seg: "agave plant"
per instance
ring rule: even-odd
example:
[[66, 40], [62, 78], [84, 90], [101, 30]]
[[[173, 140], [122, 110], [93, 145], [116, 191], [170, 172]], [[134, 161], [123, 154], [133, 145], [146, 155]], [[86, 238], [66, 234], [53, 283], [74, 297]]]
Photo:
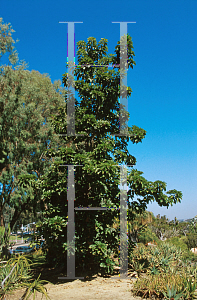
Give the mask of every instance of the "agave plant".
[[20, 283], [25, 280], [29, 280], [31, 278], [29, 261], [23, 256], [20, 256], [16, 258], [11, 258], [5, 265], [0, 268], [0, 280], [2, 284], [0, 291], [0, 295], [4, 300], [5, 295], [9, 294], [15, 289], [20, 286]]
[[156, 249], [152, 249], [153, 255], [157, 256], [158, 254], [159, 256], [160, 252], [158, 248], [154, 248]]
[[160, 273], [158, 269], [157, 268], [156, 269], [154, 265], [153, 267], [150, 271], [150, 272], [152, 275], [156, 275]]
[[138, 276], [141, 274], [144, 269], [144, 264], [146, 263], [140, 263], [140, 261], [136, 261], [138, 262], [133, 262], [133, 267], [135, 272], [136, 271]]
[[182, 293], [177, 294], [177, 290], [173, 287], [175, 286], [172, 286], [171, 290], [168, 285], [167, 287], [167, 295], [164, 291], [163, 293], [165, 298], [163, 298], [169, 300], [174, 299], [172, 300], [184, 299], [183, 296], [184, 298], [184, 294]]
[[5, 264], [7, 265], [2, 266], [0, 270], [0, 279], [2, 283], [4, 279], [5, 280], [3, 285], [0, 289], [0, 299], [5, 299], [5, 296], [12, 293], [13, 290], [20, 287], [26, 287], [26, 290], [21, 299], [22, 300], [30, 299], [29, 298], [30, 296], [33, 292], [33, 299], [35, 299], [36, 292], [39, 292], [43, 294], [46, 298], [46, 299], [50, 299], [48, 295], [47, 296], [46, 288], [42, 285], [48, 282], [49, 281], [39, 280], [41, 273], [38, 278], [38, 279], [31, 283], [29, 283], [29, 282], [32, 277], [30, 273], [30, 269], [31, 261], [29, 260], [24, 256], [19, 256], [16, 258], [12, 258]]
[[195, 264], [191, 266], [190, 271], [191, 277], [192, 275], [195, 279], [196, 281], [197, 279], [197, 267], [196, 262]]
[[184, 283], [183, 285], [185, 289], [184, 294], [187, 300], [188, 299], [196, 299], [197, 297], [197, 291], [196, 293], [197, 285], [196, 280], [194, 280], [194, 279], [190, 277], [191, 278], [184, 278]]
[[169, 268], [170, 260], [168, 257], [166, 257], [164, 258], [163, 256], [162, 259], [160, 261], [160, 266], [165, 273]]
[[26, 287], [26, 291], [25, 292], [21, 298], [20, 300], [25, 300], [29, 299], [32, 294], [33, 294], [33, 300], [35, 300], [36, 294], [37, 292], [42, 293], [45, 297], [46, 299], [50, 299], [50, 297], [48, 296], [46, 287], [42, 286], [44, 285], [42, 284], [49, 283], [49, 281], [43, 280], [39, 280], [39, 279], [41, 275], [40, 273], [38, 277], [34, 282], [30, 283], [22, 283], [21, 286]]

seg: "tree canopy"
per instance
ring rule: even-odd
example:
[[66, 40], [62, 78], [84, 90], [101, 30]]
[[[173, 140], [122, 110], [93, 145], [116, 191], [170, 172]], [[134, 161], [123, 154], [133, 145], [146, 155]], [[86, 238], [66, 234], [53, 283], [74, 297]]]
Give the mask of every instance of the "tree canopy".
[[[77, 44], [78, 65], [73, 72], [76, 77], [75, 88], [79, 95], [81, 101], [75, 100], [75, 123], [76, 133], [85, 135], [81, 136], [62, 136], [65, 146], [58, 149], [51, 149], [46, 151], [46, 156], [54, 159], [51, 168], [39, 180], [40, 187], [43, 191], [42, 198], [46, 205], [44, 222], [39, 227], [46, 240], [47, 258], [55, 263], [66, 261], [67, 257], [67, 219], [68, 209], [67, 200], [67, 186], [68, 176], [67, 167], [61, 167], [60, 164], [75, 165], [84, 165], [75, 168], [75, 207], [120, 207], [120, 192], [118, 187], [120, 180], [120, 173], [119, 164], [136, 165], [136, 158], [130, 154], [127, 148], [129, 140], [134, 144], [142, 141], [146, 134], [145, 130], [134, 125], [128, 128], [129, 136], [111, 136], [119, 132], [119, 121], [120, 73], [125, 71], [117, 67], [120, 63], [120, 40], [115, 48], [115, 54], [108, 54], [107, 39], [102, 39], [98, 44], [95, 38], [89, 37], [87, 43], [81, 40]], [[114, 219], [119, 216], [118, 210], [95, 211], [79, 211], [75, 211], [76, 264], [88, 268], [95, 264], [110, 273], [113, 269], [113, 261], [112, 256], [117, 250], [119, 242], [119, 228], [113, 228]], [[150, 182], [142, 176], [143, 172], [131, 168], [127, 177], [127, 184], [129, 189], [127, 193], [129, 200], [128, 220], [132, 220], [135, 212], [139, 213], [144, 211], [150, 201], [155, 201], [161, 206], [168, 206], [181, 201], [182, 193], [174, 189], [166, 192], [166, 183], [161, 181]], [[58, 114], [52, 122], [56, 134], [66, 134], [67, 124], [67, 107], [58, 109]], [[128, 65], [131, 69], [135, 65], [132, 38], [128, 35], [122, 39], [127, 38]], [[114, 64], [112, 71], [106, 67], [93, 67], [100, 64]], [[68, 86], [68, 74], [64, 73], [63, 78], [64, 87]], [[125, 120], [129, 118], [129, 113], [123, 109], [123, 116]], [[126, 94], [131, 95], [132, 90], [128, 86]], [[67, 93], [65, 99], [68, 104]], [[135, 195], [138, 199], [134, 200]]]
[[3, 18], [0, 18], [0, 59], [1, 59], [3, 55], [8, 54], [8, 59], [11, 64], [16, 64], [18, 61], [18, 54], [16, 49], [15, 48], [14, 43], [15, 45], [15, 41], [12, 36], [12, 35], [15, 31], [12, 28], [11, 24], [9, 23], [7, 24], [3, 23]]
[[0, 210], [1, 226], [5, 226], [4, 217], [4, 212], [6, 205], [15, 210], [9, 221], [11, 230], [23, 211], [35, 211], [40, 204], [41, 206], [39, 192], [35, 187], [36, 180], [51, 166], [51, 160], [44, 156], [44, 152], [46, 149], [59, 147], [61, 143], [59, 136], [55, 134], [50, 122], [51, 116], [55, 115], [59, 106], [64, 107], [65, 103], [64, 97], [65, 91], [61, 86], [60, 80], [53, 83], [47, 74], [41, 74], [37, 71], [29, 71], [24, 69], [24, 64], [19, 63], [16, 58], [13, 62], [14, 52], [14, 41], [11, 35], [12, 31], [11, 26], [3, 24], [2, 18], [0, 21], [0, 57], [7, 52], [11, 54], [10, 65], [1, 65], [0, 74], [0, 181], [1, 185], [0, 200]]

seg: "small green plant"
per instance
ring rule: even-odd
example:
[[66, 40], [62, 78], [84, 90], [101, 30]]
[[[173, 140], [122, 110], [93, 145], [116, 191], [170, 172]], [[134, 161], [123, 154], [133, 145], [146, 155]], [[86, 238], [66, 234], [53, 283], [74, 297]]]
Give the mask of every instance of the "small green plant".
[[[5, 292], [6, 288], [7, 290], [11, 290], [13, 286], [15, 287], [21, 282], [24, 280], [28, 280], [31, 278], [30, 271], [30, 264], [28, 259], [24, 256], [19, 256], [16, 258], [12, 258], [3, 266], [1, 266], [0, 271], [0, 281], [3, 282], [3, 280], [7, 277], [6, 282], [5, 280], [3, 291], [1, 292]], [[9, 277], [6, 276], [10, 275], [9, 276]]]
[[36, 280], [34, 282], [30, 283], [22, 283], [21, 286], [26, 287], [26, 290], [22, 297], [23, 300], [28, 300], [33, 293], [33, 300], [35, 300], [36, 294], [36, 292], [42, 293], [45, 297], [46, 299], [50, 299], [50, 297], [48, 296], [46, 287], [42, 286], [44, 285], [42, 284], [49, 283], [48, 281], [44, 280], [39, 280], [41, 273]]
[[158, 269], [154, 267], [153, 267], [150, 272], [151, 274], [156, 275], [160, 273]]
[[188, 247], [186, 243], [185, 244], [185, 240], [182, 236], [182, 238], [178, 237], [172, 237], [168, 239], [168, 243], [173, 245], [175, 246], [183, 251], [187, 251], [188, 249]]
[[169, 265], [171, 260], [171, 257], [167, 258], [166, 256], [166, 258], [162, 257], [162, 259], [160, 261], [160, 265], [161, 269], [165, 272], [169, 269]]
[[135, 282], [133, 290], [134, 295], [138, 295], [142, 297], [142, 298], [149, 297], [149, 298], [154, 295], [155, 295], [158, 297], [160, 297], [161, 293], [159, 290], [159, 286], [155, 275], [151, 275], [147, 277], [149, 278], [137, 278], [139, 279]]
[[39, 292], [45, 295], [46, 299], [50, 299], [46, 293], [46, 289], [43, 285], [43, 284], [49, 282], [47, 281], [39, 280], [40, 276], [39, 275], [38, 279], [32, 282], [31, 268], [30, 268], [32, 264], [30, 259], [27, 259], [27, 257], [23, 255], [19, 255], [18, 257], [11, 258], [7, 263], [0, 267], [0, 278], [1, 284], [3, 281], [3, 283], [0, 289], [0, 299], [4, 299], [6, 295], [10, 294], [16, 289], [22, 287], [26, 287], [26, 290], [24, 294], [21, 299], [24, 300], [29, 299], [30, 295], [33, 293], [34, 300], [35, 298], [36, 292]]
[[166, 292], [168, 293], [167, 285], [168, 286], [172, 284], [177, 287], [178, 293], [182, 292], [183, 287], [182, 286], [183, 281], [181, 276], [178, 274], [170, 274], [160, 273], [155, 275], [151, 274], [147, 276], [144, 278], [138, 278], [138, 279], [134, 284], [133, 291], [134, 295], [138, 295], [142, 297], [150, 297], [153, 295], [157, 295], [157, 297], [162, 298]]
[[173, 299], [173, 300], [184, 299], [183, 296], [184, 296], [183, 293], [181, 293], [177, 294], [177, 290], [173, 287], [175, 286], [172, 286], [171, 290], [168, 285], [167, 287], [167, 293], [163, 292], [163, 293], [165, 297], [164, 299], [170, 300]]
[[183, 281], [184, 279], [183, 284], [184, 289], [185, 287], [184, 294], [185, 298], [188, 299], [197, 299], [197, 292], [196, 294], [197, 285], [196, 280], [191, 277], [189, 278], [184, 278]]
[[137, 273], [138, 277], [144, 270], [144, 268], [145, 262], [143, 262], [137, 261], [139, 262], [135, 262], [133, 263], [134, 269]]
[[137, 269], [138, 264], [144, 264], [143, 268], [143, 272], [147, 273], [148, 274], [156, 274], [160, 272], [168, 273], [171, 267], [178, 264], [182, 264], [180, 261], [180, 254], [174, 246], [166, 244], [157, 245], [157, 247], [146, 247], [142, 244], [143, 245], [138, 245], [138, 247], [134, 249], [132, 253], [129, 253], [129, 264], [130, 268], [134, 271], [137, 271], [136, 267]]
[[104, 269], [109, 275], [109, 273], [113, 273], [114, 268], [115, 264], [114, 260], [110, 257], [112, 253], [111, 254], [109, 249], [107, 249], [107, 244], [103, 243], [99, 241], [95, 241], [95, 243], [94, 245], [90, 245], [89, 248], [92, 249], [92, 254], [95, 255], [100, 255], [101, 257], [100, 267], [102, 268], [102, 273], [105, 273]]

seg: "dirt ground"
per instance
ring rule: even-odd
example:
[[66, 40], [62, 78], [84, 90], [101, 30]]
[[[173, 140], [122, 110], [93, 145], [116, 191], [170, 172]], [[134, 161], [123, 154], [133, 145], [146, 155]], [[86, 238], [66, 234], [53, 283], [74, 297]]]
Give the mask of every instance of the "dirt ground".
[[[96, 278], [92, 280], [84, 282], [78, 279], [71, 282], [53, 285], [49, 284], [45, 285], [47, 289], [49, 297], [53, 300], [69, 300], [73, 299], [82, 300], [94, 300], [98, 299], [103, 300], [110, 300], [114, 299], [119, 300], [133, 300], [142, 299], [139, 297], [132, 297], [131, 291], [132, 285], [133, 280], [112, 280], [109, 278]], [[16, 300], [20, 298], [25, 290], [18, 290], [11, 296], [5, 298], [11, 300]], [[36, 299], [39, 300], [46, 298], [40, 294], [37, 294]], [[32, 300], [33, 296], [28, 299]]]
[[[115, 275], [103, 277], [99, 273], [94, 275], [80, 274], [81, 277], [85, 277], [85, 279], [65, 280], [58, 279], [58, 277], [64, 275], [62, 273], [56, 274], [53, 272], [48, 271], [47, 278], [44, 275], [44, 279], [48, 280], [52, 282], [45, 285], [47, 289], [48, 294], [51, 300], [69, 300], [73, 299], [80, 300], [97, 300], [95, 299], [104, 300], [110, 300], [114, 299], [119, 300], [141, 300], [141, 297], [133, 297], [131, 290], [136, 278], [130, 277], [127, 279], [110, 279], [117, 277], [118, 273], [115, 274]], [[6, 300], [19, 300], [23, 294], [25, 290], [21, 289], [22, 290], [16, 290], [11, 296], [6, 296]], [[36, 300], [46, 299], [45, 298], [41, 293], [37, 293]], [[30, 300], [34, 299], [32, 295], [29, 299]]]
[[[131, 290], [133, 282], [131, 279], [127, 280], [112, 280], [108, 278], [95, 277], [95, 279], [88, 281], [83, 282], [83, 281], [78, 279], [71, 282], [53, 285], [49, 284], [45, 285], [47, 289], [49, 297], [53, 300], [69, 300], [73, 299], [82, 300], [94, 300], [98, 299], [103, 300], [110, 300], [114, 299], [119, 300], [133, 300], [142, 299], [139, 297], [132, 297]], [[11, 300], [15, 300], [20, 299], [24, 292], [24, 288], [23, 290], [19, 290], [9, 297], [7, 295], [6, 299]], [[36, 299], [39, 300], [46, 298], [40, 294], [37, 294]], [[33, 296], [28, 299], [32, 300]]]

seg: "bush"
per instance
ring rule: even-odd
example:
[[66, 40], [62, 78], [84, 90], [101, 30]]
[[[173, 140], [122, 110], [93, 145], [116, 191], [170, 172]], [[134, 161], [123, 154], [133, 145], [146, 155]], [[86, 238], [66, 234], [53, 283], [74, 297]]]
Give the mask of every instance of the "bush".
[[153, 242], [154, 241], [158, 243], [160, 241], [158, 237], [157, 237], [155, 233], [152, 232], [150, 228], [147, 228], [145, 232], [141, 233], [139, 236], [139, 242], [145, 244], [149, 242]]
[[146, 273], [145, 277], [140, 276], [134, 285], [133, 290], [134, 295], [145, 297], [157, 296], [157, 297], [161, 298], [165, 297], [165, 299], [193, 299], [197, 297], [196, 293], [197, 283], [197, 277], [196, 275], [197, 271], [196, 266], [197, 264], [191, 265], [191, 261], [185, 259], [185, 263], [183, 260], [183, 253], [180, 247], [178, 248], [167, 243], [163, 242], [163, 243], [153, 248], [146, 247], [143, 245], [141, 245], [137, 248], [134, 251], [130, 256], [131, 267], [140, 275], [142, 272]]
[[185, 242], [184, 236], [183, 238], [181, 237], [173, 237], [169, 239], [166, 241], [170, 244], [172, 244], [178, 248], [182, 248], [180, 249], [184, 252], [187, 252], [188, 250], [187, 244]]
[[24, 294], [21, 299], [28, 299], [28, 298], [32, 293], [36, 294], [37, 291], [40, 292], [45, 295], [46, 299], [48, 299], [49, 298], [46, 292], [46, 288], [42, 285], [48, 281], [40, 281], [38, 276], [38, 279], [34, 281], [32, 280], [31, 269], [30, 267], [32, 262], [23, 255], [20, 255], [16, 258], [12, 258], [5, 264], [0, 266], [0, 280], [2, 283], [4, 279], [8, 276], [8, 277], [4, 283], [3, 287], [3, 289], [1, 285], [0, 290], [0, 298], [5, 300], [5, 296], [11, 294], [13, 290], [14, 290], [21, 287], [26, 287], [26, 290]]
[[194, 248], [197, 247], [197, 233], [189, 233], [187, 236], [186, 244], [187, 244], [188, 249]]
[[139, 274], [142, 272], [152, 274], [162, 273], [161, 272], [167, 273], [172, 265], [176, 262], [178, 263], [179, 260], [182, 254], [182, 251], [174, 246], [170, 246], [170, 245], [166, 243], [162, 243], [156, 247], [149, 247], [151, 246], [146, 247], [146, 246], [142, 244], [138, 244], [138, 248], [135, 248], [133, 252], [129, 254], [129, 262], [130, 268], [134, 271], [138, 272]]

